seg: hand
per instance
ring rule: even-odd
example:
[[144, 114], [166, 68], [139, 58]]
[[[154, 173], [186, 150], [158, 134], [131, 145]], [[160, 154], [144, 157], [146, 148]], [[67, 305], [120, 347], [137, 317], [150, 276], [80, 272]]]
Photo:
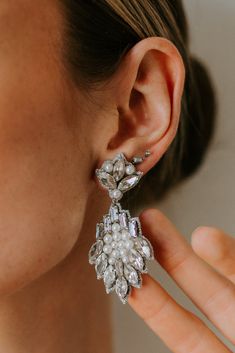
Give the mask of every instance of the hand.
[[[235, 239], [214, 228], [204, 227], [197, 228], [192, 234], [192, 248], [168, 219], [159, 211], [155, 209], [147, 209], [140, 216], [143, 232], [150, 240], [154, 248], [155, 258], [196, 305], [221, 332], [226, 337], [235, 345]], [[226, 353], [231, 352], [196, 315], [188, 311], [181, 306], [161, 287], [159, 283], [146, 274], [143, 278], [143, 286], [139, 289], [134, 289], [128, 300], [131, 306], [154, 332], [162, 339], [172, 352], [179, 353]]]

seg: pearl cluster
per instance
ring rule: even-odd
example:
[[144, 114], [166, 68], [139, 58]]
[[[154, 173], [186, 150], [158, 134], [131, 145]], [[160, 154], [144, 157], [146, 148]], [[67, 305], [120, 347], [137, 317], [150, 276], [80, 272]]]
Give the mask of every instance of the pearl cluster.
[[108, 261], [110, 265], [113, 265], [117, 259], [122, 259], [123, 263], [128, 263], [129, 261], [129, 252], [134, 246], [134, 242], [131, 238], [130, 234], [129, 233], [126, 229], [121, 229], [119, 224], [117, 223], [113, 223], [112, 226], [112, 232], [108, 233], [106, 233], [103, 239], [105, 244], [103, 248], [103, 252], [107, 255], [109, 256]]
[[[111, 173], [113, 170], [113, 166], [114, 168], [113, 162], [110, 160], [108, 160], [104, 162], [102, 166], [102, 169], [108, 173]], [[134, 173], [135, 171], [135, 166], [133, 164], [129, 163], [125, 168], [125, 173], [128, 175], [130, 175]]]

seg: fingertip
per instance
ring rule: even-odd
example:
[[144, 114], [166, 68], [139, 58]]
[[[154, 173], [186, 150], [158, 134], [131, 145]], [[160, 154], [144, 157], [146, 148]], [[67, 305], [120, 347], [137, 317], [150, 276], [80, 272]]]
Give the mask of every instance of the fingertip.
[[213, 227], [201, 226], [194, 230], [191, 237], [191, 244], [194, 251], [196, 253], [201, 257], [206, 259], [210, 259], [216, 261], [221, 259], [224, 257], [226, 249], [225, 243], [223, 235], [221, 231]]

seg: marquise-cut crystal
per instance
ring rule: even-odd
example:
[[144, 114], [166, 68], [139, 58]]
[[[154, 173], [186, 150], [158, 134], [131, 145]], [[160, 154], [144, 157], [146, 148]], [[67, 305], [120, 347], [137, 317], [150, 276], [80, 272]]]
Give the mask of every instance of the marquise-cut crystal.
[[127, 297], [129, 293], [130, 289], [126, 280], [124, 277], [119, 277], [121, 278], [117, 278], [115, 288], [117, 294], [123, 303], [126, 303], [127, 301]]
[[130, 259], [131, 263], [134, 268], [139, 271], [142, 272], [145, 270], [145, 264], [144, 260], [139, 252], [133, 249], [131, 250]]
[[108, 263], [107, 256], [103, 253], [100, 255], [99, 256], [96, 261], [95, 269], [97, 274], [97, 279], [101, 279], [103, 276], [106, 269], [108, 265]]
[[114, 166], [113, 171], [113, 176], [116, 181], [118, 181], [124, 176], [125, 172], [125, 163], [123, 159], [121, 159], [117, 161]]
[[121, 277], [123, 274], [123, 264], [122, 260], [117, 260], [115, 264], [116, 273], [118, 277]]
[[102, 240], [98, 240], [98, 241], [94, 243], [91, 247], [89, 251], [89, 263], [91, 264], [95, 264], [98, 257], [101, 253], [103, 248], [103, 242]]
[[129, 190], [135, 186], [139, 181], [141, 177], [142, 174], [136, 173], [137, 174], [130, 175], [121, 180], [118, 186], [118, 190], [119, 189], [123, 192], [125, 192]]
[[139, 288], [141, 285], [141, 281], [140, 277], [135, 269], [135, 268], [130, 265], [125, 265], [124, 267], [124, 271], [125, 277], [132, 286]]
[[106, 292], [109, 293], [114, 289], [114, 286], [116, 278], [115, 270], [113, 266], [111, 265], [109, 265], [106, 269], [104, 273], [104, 283], [106, 288]]
[[102, 186], [107, 189], [116, 189], [117, 187], [116, 181], [115, 180], [113, 176], [108, 173], [103, 171], [98, 170], [97, 169], [96, 174]]
[[135, 241], [136, 247], [136, 248], [140, 254], [146, 258], [146, 259], [150, 260], [154, 258], [154, 254], [152, 246], [149, 241], [145, 237], [141, 236], [142, 237], [137, 237]]

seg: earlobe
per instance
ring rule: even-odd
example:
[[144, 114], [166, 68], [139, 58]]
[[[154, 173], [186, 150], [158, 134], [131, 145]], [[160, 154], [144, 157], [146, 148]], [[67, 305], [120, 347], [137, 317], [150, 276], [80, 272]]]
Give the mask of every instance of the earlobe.
[[118, 113], [119, 111], [119, 123], [118, 130], [115, 135], [111, 137], [108, 146], [107, 155], [111, 157], [115, 154], [122, 151], [130, 158], [134, 155], [141, 154], [146, 150], [151, 150], [151, 156], [141, 165], [142, 171], [146, 172], [153, 167], [164, 154], [174, 138], [178, 127], [185, 76], [184, 64], [181, 56], [174, 44], [165, 38], [155, 37], [150, 37], [140, 41], [126, 54], [121, 63], [114, 79], [115, 85], [115, 97]]

